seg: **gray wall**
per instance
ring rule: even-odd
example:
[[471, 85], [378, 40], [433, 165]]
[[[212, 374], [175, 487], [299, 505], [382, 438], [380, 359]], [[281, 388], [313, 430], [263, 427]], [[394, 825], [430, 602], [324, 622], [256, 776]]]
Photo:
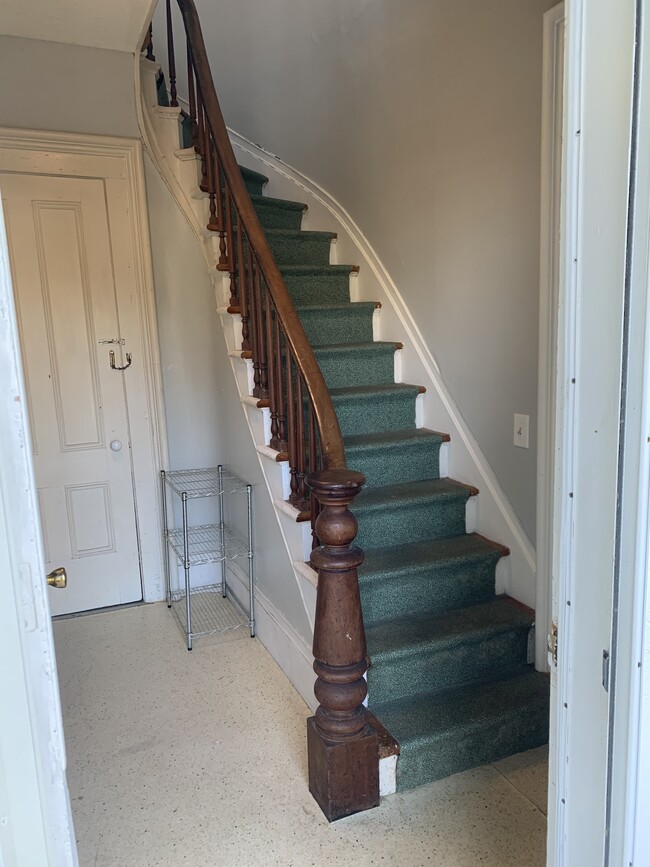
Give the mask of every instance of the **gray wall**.
[[[531, 538], [535, 535], [537, 362], [542, 15], [554, 0], [371, 0], [330, 0], [321, 3], [197, 0], [218, 90], [228, 124], [316, 180], [342, 203], [368, 237], [395, 280], [441, 368], [445, 381]], [[531, 415], [531, 448], [527, 451], [513, 447], [513, 412]]]
[[0, 81], [4, 82], [0, 104], [0, 126], [130, 137], [139, 137], [135, 106], [133, 55], [129, 53], [16, 37], [0, 36]]
[[[214, 290], [199, 243], [150, 159], [145, 155], [145, 168], [168, 441], [170, 468], [195, 468], [226, 464], [253, 485], [257, 585], [262, 593], [289, 622], [305, 641], [311, 641], [311, 631], [300, 593], [265, 483], [237, 390], [216, 305]], [[198, 522], [215, 520], [215, 500], [191, 502], [191, 520]], [[235, 527], [242, 535], [247, 531], [242, 497], [231, 503], [231, 516]], [[219, 580], [219, 573], [213, 568], [196, 569], [192, 575], [201, 583]]]

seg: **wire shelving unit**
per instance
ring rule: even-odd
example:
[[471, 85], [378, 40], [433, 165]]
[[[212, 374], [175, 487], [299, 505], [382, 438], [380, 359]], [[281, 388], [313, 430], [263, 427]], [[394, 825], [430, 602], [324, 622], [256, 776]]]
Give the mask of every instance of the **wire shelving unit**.
[[[165, 572], [167, 604], [174, 612], [186, 636], [188, 650], [192, 649], [194, 639], [201, 636], [213, 635], [244, 627], [249, 627], [252, 638], [255, 634], [252, 508], [252, 486], [222, 465], [216, 467], [185, 470], [161, 471], [163, 534], [165, 553]], [[248, 559], [249, 610], [245, 612], [227, 586], [228, 562], [240, 558]], [[246, 499], [247, 534], [244, 539], [226, 524], [225, 499], [233, 495], [244, 495]], [[213, 524], [189, 525], [188, 505], [191, 500], [218, 497], [218, 522]], [[221, 582], [204, 586], [193, 587], [191, 579], [192, 566], [221, 563]], [[170, 527], [168, 516], [168, 496], [170, 492], [180, 498], [182, 519], [180, 527]], [[170, 553], [183, 566], [185, 584], [177, 590], [172, 588], [170, 564]]]

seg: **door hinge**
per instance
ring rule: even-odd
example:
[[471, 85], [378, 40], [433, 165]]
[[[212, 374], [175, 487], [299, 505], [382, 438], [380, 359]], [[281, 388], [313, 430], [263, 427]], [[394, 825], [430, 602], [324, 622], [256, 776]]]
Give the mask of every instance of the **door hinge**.
[[602, 653], [602, 685], [605, 691], [609, 693], [610, 675], [610, 652], [604, 649]]
[[551, 631], [547, 639], [547, 648], [549, 656], [549, 663], [551, 663], [557, 667], [558, 655], [558, 628], [556, 624], [552, 622]]

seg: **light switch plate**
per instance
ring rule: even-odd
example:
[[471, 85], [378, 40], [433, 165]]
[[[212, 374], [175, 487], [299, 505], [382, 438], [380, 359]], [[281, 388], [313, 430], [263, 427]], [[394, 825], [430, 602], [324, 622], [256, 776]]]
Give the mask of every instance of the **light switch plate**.
[[514, 413], [514, 446], [529, 449], [529, 427], [530, 419], [529, 415]]

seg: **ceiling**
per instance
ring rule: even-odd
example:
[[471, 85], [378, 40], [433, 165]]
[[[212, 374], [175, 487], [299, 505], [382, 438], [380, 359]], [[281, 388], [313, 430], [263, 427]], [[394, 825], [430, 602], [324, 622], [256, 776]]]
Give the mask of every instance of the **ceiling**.
[[135, 51], [146, 22], [153, 11], [155, 0], [0, 0], [0, 34], [131, 52]]

